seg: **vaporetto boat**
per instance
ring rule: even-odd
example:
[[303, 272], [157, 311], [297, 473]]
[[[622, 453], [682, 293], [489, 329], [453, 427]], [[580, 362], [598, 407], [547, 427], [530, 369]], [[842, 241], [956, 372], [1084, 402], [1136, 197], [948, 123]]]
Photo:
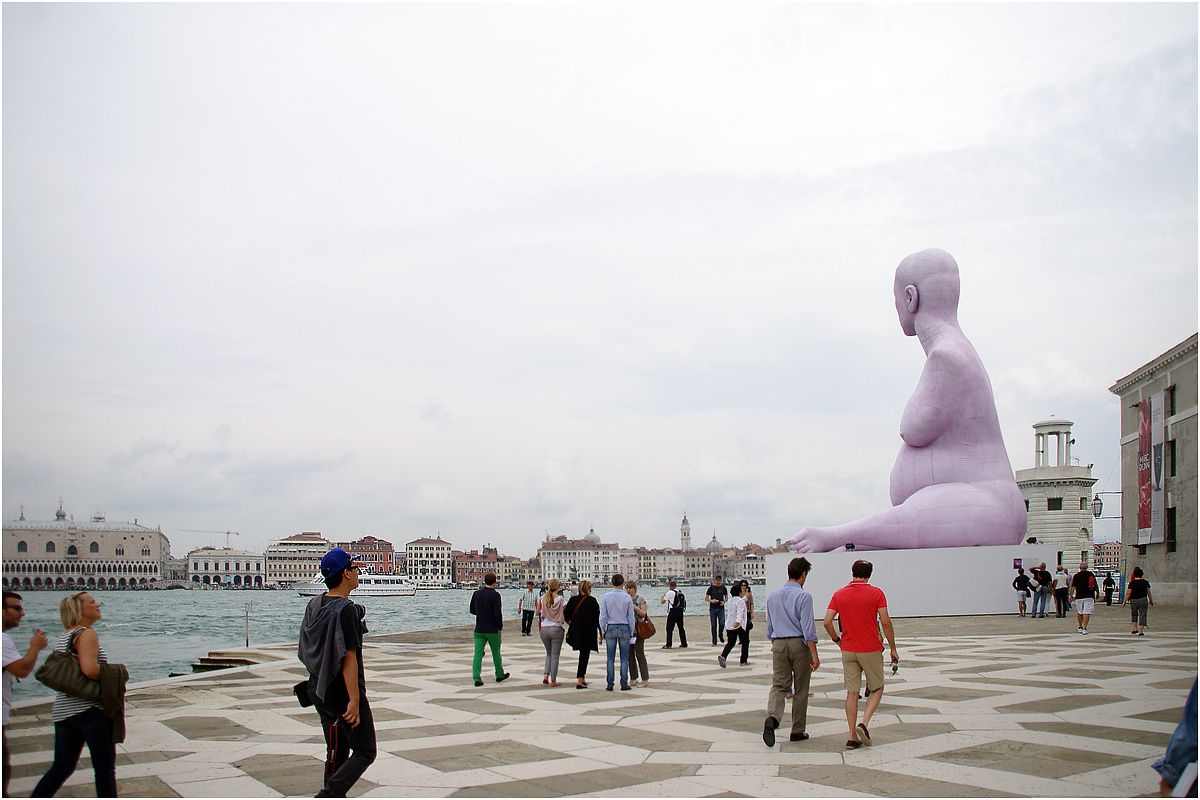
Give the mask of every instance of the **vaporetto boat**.
[[[377, 597], [398, 596], [415, 596], [416, 588], [405, 575], [380, 575], [364, 572], [359, 572], [359, 586], [353, 592], [355, 597], [373, 596]], [[326, 592], [327, 588], [320, 573], [317, 573], [310, 582], [296, 585], [299, 595], [307, 597], [318, 596]]]

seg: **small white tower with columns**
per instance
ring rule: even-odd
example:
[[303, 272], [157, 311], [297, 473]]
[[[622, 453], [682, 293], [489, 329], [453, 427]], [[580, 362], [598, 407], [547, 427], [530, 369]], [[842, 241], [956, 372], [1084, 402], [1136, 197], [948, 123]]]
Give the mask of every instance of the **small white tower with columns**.
[[1026, 536], [1036, 539], [1037, 544], [1056, 544], [1062, 552], [1062, 563], [1073, 572], [1080, 562], [1092, 563], [1093, 519], [1091, 512], [1092, 486], [1097, 482], [1091, 473], [1091, 465], [1077, 466], [1072, 463], [1072, 420], [1052, 418], [1034, 424], [1034, 466], [1030, 469], [1016, 470], [1015, 477], [1026, 503], [1028, 524]]

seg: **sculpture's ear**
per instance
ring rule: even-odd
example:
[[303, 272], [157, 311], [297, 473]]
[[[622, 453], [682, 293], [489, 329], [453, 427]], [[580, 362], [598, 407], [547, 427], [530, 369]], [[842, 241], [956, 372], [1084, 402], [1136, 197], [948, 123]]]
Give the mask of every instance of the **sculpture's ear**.
[[904, 300], [906, 308], [910, 314], [915, 314], [919, 306], [919, 299], [917, 286], [909, 284], [904, 289]]

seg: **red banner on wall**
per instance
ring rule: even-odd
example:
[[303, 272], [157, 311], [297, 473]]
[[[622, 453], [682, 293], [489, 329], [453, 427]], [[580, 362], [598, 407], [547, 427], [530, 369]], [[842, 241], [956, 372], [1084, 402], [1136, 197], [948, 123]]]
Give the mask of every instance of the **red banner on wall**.
[[1152, 430], [1151, 419], [1152, 405], [1149, 398], [1145, 398], [1139, 405], [1139, 432], [1137, 462], [1137, 475], [1138, 495], [1137, 514], [1138, 544], [1149, 544], [1152, 524]]

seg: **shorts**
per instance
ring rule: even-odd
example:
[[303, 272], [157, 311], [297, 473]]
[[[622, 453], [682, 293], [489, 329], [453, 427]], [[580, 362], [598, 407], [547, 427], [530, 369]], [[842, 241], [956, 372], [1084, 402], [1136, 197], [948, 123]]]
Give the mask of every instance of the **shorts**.
[[1024, 603], [1028, 597], [1028, 592], [1024, 590], [1017, 590], [1017, 596], [1018, 602]]
[[882, 650], [870, 652], [858, 652], [842, 651], [841, 655], [844, 674], [844, 681], [847, 692], [852, 692], [856, 694], [861, 691], [861, 678], [865, 673], [868, 692], [873, 692], [882, 688], [884, 683], [883, 662], [883, 655]]
[[1091, 615], [1094, 611], [1094, 598], [1077, 598], [1075, 599], [1076, 609], [1076, 613], [1082, 615]]

